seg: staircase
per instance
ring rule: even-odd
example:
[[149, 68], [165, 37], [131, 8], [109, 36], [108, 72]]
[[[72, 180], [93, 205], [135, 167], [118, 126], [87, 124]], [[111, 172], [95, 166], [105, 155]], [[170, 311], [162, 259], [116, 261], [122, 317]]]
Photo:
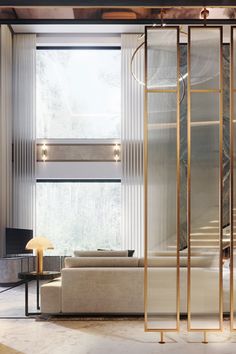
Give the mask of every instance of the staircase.
[[[219, 220], [211, 220], [208, 224], [198, 228], [197, 229], [193, 229], [190, 235], [191, 249], [192, 252], [196, 251], [197, 253], [208, 252], [219, 252]], [[230, 227], [228, 226], [223, 229], [223, 239], [222, 237], [223, 250], [224, 250], [230, 247]], [[176, 250], [176, 245], [171, 244], [167, 246], [167, 249], [172, 251]], [[189, 251], [186, 249], [182, 251], [181, 250], [181, 254], [185, 254]], [[236, 222], [236, 208], [234, 211], [234, 218]], [[236, 225], [234, 228], [236, 232]], [[235, 244], [236, 246], [236, 239]]]

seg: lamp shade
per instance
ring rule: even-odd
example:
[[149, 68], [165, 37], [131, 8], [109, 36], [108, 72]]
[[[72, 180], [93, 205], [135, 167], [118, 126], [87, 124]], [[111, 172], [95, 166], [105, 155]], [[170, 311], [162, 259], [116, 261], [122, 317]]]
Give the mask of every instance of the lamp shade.
[[38, 236], [31, 239], [26, 245], [26, 249], [33, 250], [31, 249], [43, 250], [50, 249], [54, 249], [54, 248], [51, 242], [47, 238], [42, 236]]

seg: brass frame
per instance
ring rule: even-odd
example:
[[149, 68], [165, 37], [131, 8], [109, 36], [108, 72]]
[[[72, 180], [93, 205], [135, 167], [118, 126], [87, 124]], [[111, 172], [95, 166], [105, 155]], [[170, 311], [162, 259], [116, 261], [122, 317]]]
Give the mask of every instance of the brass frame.
[[233, 333], [236, 329], [234, 326], [234, 266], [234, 220], [233, 216], [234, 202], [234, 154], [235, 156], [234, 149], [235, 144], [234, 139], [234, 116], [235, 112], [234, 103], [234, 96], [236, 93], [236, 85], [234, 82], [234, 66], [235, 62], [234, 53], [234, 32], [236, 32], [236, 27], [231, 26], [230, 47], [230, 329]]
[[[223, 37], [222, 26], [213, 26], [209, 27], [201, 26], [190, 26], [188, 29], [188, 163], [187, 186], [188, 193], [187, 198], [187, 202], [188, 206], [187, 210], [188, 238], [188, 246], [187, 293], [187, 310], [188, 314], [187, 327], [189, 332], [204, 332], [204, 343], [208, 342], [205, 339], [207, 332], [223, 331], [223, 274], [222, 261], [223, 257], [222, 248], [222, 201], [223, 179], [223, 158], [222, 154], [223, 144], [223, 54]], [[191, 188], [191, 94], [196, 92], [219, 93], [219, 328], [192, 328], [191, 325], [191, 241]], [[198, 90], [191, 89], [191, 29], [195, 29], [202, 30], [219, 29], [220, 49], [220, 74], [219, 83], [220, 89]]]
[[[145, 66], [144, 107], [144, 243], [145, 241], [144, 250], [145, 257], [144, 260], [144, 326], [145, 332], [160, 332], [161, 338], [160, 343], [164, 343], [163, 334], [165, 332], [178, 332], [180, 325], [180, 272], [179, 249], [180, 237], [179, 233], [180, 225], [180, 86], [179, 82], [180, 76], [180, 64], [179, 41], [179, 33], [180, 31], [179, 26], [171, 26], [159, 27], [145, 26]], [[176, 93], [176, 170], [177, 178], [176, 183], [177, 187], [176, 192], [176, 222], [177, 220], [176, 229], [177, 238], [176, 239], [177, 246], [176, 259], [176, 328], [165, 328], [161, 329], [153, 328], [148, 328], [147, 302], [148, 286], [148, 233], [148, 201], [147, 197], [148, 193], [148, 145], [147, 147], [148, 139], [148, 111], [147, 107], [148, 93]], [[147, 32], [149, 29], [154, 30], [176, 30], [177, 50], [177, 87], [175, 90], [147, 89]]]

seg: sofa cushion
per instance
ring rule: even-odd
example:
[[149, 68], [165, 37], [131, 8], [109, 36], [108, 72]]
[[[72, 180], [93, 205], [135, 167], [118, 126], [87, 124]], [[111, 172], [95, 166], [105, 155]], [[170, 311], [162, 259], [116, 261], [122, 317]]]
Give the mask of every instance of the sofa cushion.
[[75, 250], [74, 252], [74, 256], [77, 257], [128, 257], [128, 250], [109, 250], [105, 251], [99, 250], [101, 251], [95, 250]]
[[[107, 268], [66, 268], [62, 269], [62, 312], [66, 313], [95, 314], [101, 313], [106, 314], [118, 314], [122, 315], [127, 314], [139, 314], [143, 313], [144, 306], [143, 275], [143, 269], [137, 267], [123, 268], [105, 267]], [[123, 352], [121, 348], [120, 352]], [[108, 351], [103, 351], [103, 353]]]
[[128, 257], [133, 257], [133, 256], [135, 252], [135, 250], [128, 250]]
[[[133, 256], [135, 252], [135, 250], [128, 250], [128, 257], [133, 257]], [[106, 251], [104, 252], [111, 251], [115, 251], [111, 249], [97, 249], [97, 251]]]
[[[151, 267], [168, 267], [166, 268], [172, 267], [176, 267], [176, 257], [167, 256], [165, 257], [150, 257], [148, 260], [148, 266]], [[139, 261], [139, 267], [144, 267], [144, 258], [140, 258]]]
[[[162, 250], [164, 251], [149, 251], [149, 257], [164, 257], [168, 256], [172, 257], [176, 257], [176, 250], [170, 251]], [[191, 251], [192, 258], [193, 257], [199, 257], [203, 256], [210, 257], [214, 257], [218, 255], [218, 252], [197, 251]], [[182, 250], [184, 251], [180, 251], [180, 256], [187, 257], [188, 253], [188, 250], [186, 249]]]
[[[214, 256], [200, 256], [192, 257], [191, 260], [191, 267], [205, 268], [212, 267], [217, 267], [219, 266], [218, 257]], [[176, 257], [166, 256], [167, 257], [161, 256], [163, 257], [150, 257], [148, 261], [148, 266], [151, 267], [176, 267]], [[180, 257], [180, 267], [187, 267], [188, 259], [187, 257]], [[144, 267], [144, 258], [140, 258], [139, 261], [139, 267]]]
[[68, 257], [66, 258], [65, 259], [65, 267], [68, 268], [80, 268], [101, 267], [99, 268], [108, 267], [138, 267], [138, 258], [130, 257]]

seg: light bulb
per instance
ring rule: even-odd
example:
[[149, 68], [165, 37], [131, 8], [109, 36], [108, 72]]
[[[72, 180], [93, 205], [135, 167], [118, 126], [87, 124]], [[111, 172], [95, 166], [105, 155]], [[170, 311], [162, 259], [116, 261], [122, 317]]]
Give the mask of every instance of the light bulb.
[[120, 158], [120, 146], [117, 144], [115, 144], [114, 149], [114, 160], [117, 162]]
[[47, 145], [46, 147], [45, 142], [42, 147], [42, 153], [41, 151], [42, 160], [45, 162], [47, 159]]

